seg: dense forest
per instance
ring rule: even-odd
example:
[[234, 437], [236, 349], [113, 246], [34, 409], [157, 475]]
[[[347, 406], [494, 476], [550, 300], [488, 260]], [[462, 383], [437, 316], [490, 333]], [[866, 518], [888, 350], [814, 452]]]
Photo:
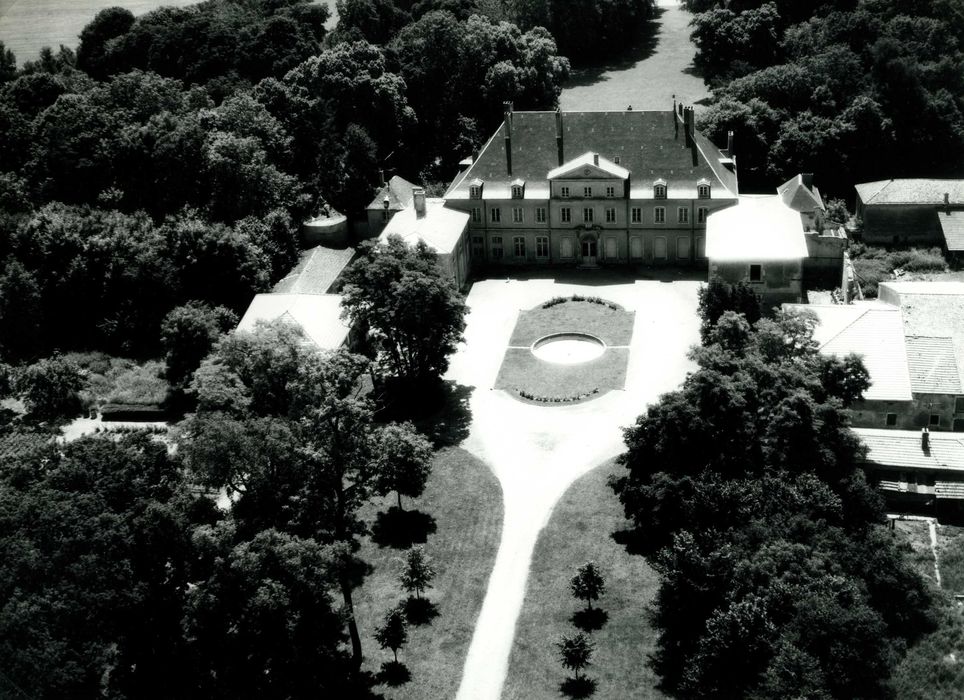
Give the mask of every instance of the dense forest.
[[959, 0], [817, 0], [813, 2], [739, 0], [725, 3], [707, 0], [684, 0], [684, 5], [694, 12], [693, 37], [697, 47], [697, 66], [714, 87], [713, 102], [699, 121], [710, 137], [722, 143], [729, 129], [736, 132], [742, 189], [767, 188], [799, 172], [814, 172], [825, 191], [853, 200], [852, 183], [894, 177], [964, 177], [964, 3]]

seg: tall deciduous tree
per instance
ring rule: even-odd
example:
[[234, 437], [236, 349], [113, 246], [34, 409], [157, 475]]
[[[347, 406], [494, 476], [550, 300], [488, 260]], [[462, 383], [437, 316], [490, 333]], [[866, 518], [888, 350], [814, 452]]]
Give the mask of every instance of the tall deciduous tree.
[[165, 351], [166, 371], [166, 378], [173, 386], [182, 391], [186, 389], [190, 382], [194, 372], [219, 338], [237, 325], [238, 319], [234, 313], [223, 307], [212, 307], [196, 301], [175, 308], [165, 316], [161, 328], [161, 344]]
[[438, 378], [448, 368], [448, 357], [462, 340], [465, 323], [466, 306], [452, 279], [440, 267], [436, 253], [421, 241], [410, 247], [399, 236], [391, 236], [386, 242], [362, 245], [360, 258], [345, 274], [342, 305], [345, 313], [353, 322], [369, 328], [378, 350], [379, 361], [387, 374], [418, 384]]
[[709, 281], [707, 285], [701, 286], [698, 292], [698, 311], [701, 321], [700, 331], [702, 340], [706, 343], [717, 322], [725, 312], [732, 311], [743, 315], [749, 324], [755, 323], [761, 317], [761, 299], [744, 280], [733, 285], [714, 275]]
[[396, 664], [398, 661], [398, 650], [404, 646], [408, 637], [404, 612], [398, 608], [394, 608], [387, 613], [381, 626], [377, 627], [374, 635], [382, 649], [392, 649]]
[[594, 646], [587, 636], [581, 632], [573, 636], [565, 636], [555, 645], [559, 651], [559, 657], [563, 667], [573, 672], [577, 681], [581, 678], [583, 672], [591, 663]]
[[418, 600], [421, 596], [421, 592], [430, 585], [436, 573], [431, 560], [424, 552], [423, 547], [415, 546], [408, 551], [405, 558], [405, 567], [400, 577], [400, 581], [404, 589], [410, 593], [414, 593]]
[[431, 471], [431, 462], [433, 455], [432, 446], [428, 439], [418, 433], [411, 423], [391, 424], [381, 429], [376, 436], [375, 459], [376, 487], [379, 493], [385, 494], [395, 491], [397, 495], [398, 507], [402, 508], [402, 494], [414, 499], [421, 495]]
[[870, 384], [858, 359], [822, 358], [812, 337], [813, 316], [782, 313], [751, 328], [743, 316], [728, 310], [710, 330], [705, 345], [690, 352], [699, 367], [678, 390], [665, 395], [626, 431], [625, 475], [612, 482], [632, 526], [616, 536], [632, 552], [644, 554], [662, 578], [653, 609], [660, 637], [652, 662], [665, 691], [684, 696], [782, 697], [791, 692], [814, 697], [876, 697], [885, 693], [886, 678], [908, 644], [928, 628], [930, 597], [922, 579], [912, 570], [884, 525], [881, 502], [858, 466], [862, 449], [843, 411]]
[[605, 581], [595, 564], [591, 562], [589, 562], [579, 568], [577, 573], [570, 581], [570, 588], [574, 597], [580, 600], [586, 601], [588, 610], [592, 610], [592, 601], [598, 599], [605, 591]]

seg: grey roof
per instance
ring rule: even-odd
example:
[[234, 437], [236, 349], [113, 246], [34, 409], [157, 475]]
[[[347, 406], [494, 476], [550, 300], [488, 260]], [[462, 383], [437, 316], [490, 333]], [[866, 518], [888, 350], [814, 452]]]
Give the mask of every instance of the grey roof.
[[[704, 177], [712, 184], [711, 193], [714, 198], [735, 197], [737, 192], [736, 175], [718, 162], [724, 155], [704, 136], [696, 131], [692, 145], [687, 147], [683, 124], [673, 111], [634, 111], [612, 112], [562, 112], [564, 162], [588, 152], [597, 153], [629, 170], [633, 183], [644, 183], [648, 188], [659, 176], [667, 180], [669, 198], [695, 198], [697, 182]], [[511, 133], [512, 173], [507, 172], [505, 147], [506, 123], [502, 123], [470, 167], [453, 184], [445, 197], [468, 198], [468, 184], [477, 177], [486, 183], [485, 196], [500, 196], [514, 178], [526, 179], [528, 190], [535, 182], [546, 186], [537, 191], [548, 193], [547, 174], [560, 165], [556, 140], [556, 111], [512, 113]], [[493, 189], [489, 183], [504, 185]]]
[[869, 450], [864, 462], [883, 467], [893, 467], [909, 469], [945, 470], [964, 471], [964, 433], [929, 432], [929, 449], [925, 451], [922, 445], [921, 432], [885, 429], [852, 428]]
[[418, 186], [397, 175], [395, 175], [384, 185], [379, 189], [376, 195], [366, 208], [369, 209], [384, 209], [384, 201], [387, 196], [389, 203], [388, 210], [393, 211], [399, 211], [412, 203], [413, 198], [412, 191]]
[[883, 295], [890, 299], [898, 295], [906, 335], [911, 336], [951, 337], [959, 376], [964, 376], [964, 283], [935, 281], [931, 282], [919, 281], [917, 282], [892, 282], [882, 283]]
[[355, 256], [355, 248], [336, 249], [318, 245], [302, 253], [296, 266], [281, 280], [274, 287], [271, 292], [293, 294], [324, 294], [328, 293], [340, 274]]
[[942, 394], [961, 394], [961, 383], [954, 352], [953, 339], [948, 337], [906, 336], [907, 355], [913, 393]]
[[824, 206], [819, 190], [815, 187], [808, 186], [804, 180], [803, 174], [799, 174], [778, 187], [777, 192], [788, 207], [798, 212], [811, 212], [818, 209], [823, 210]]
[[949, 252], [959, 252], [964, 251], [964, 211], [952, 211], [950, 212], [938, 211], [938, 218], [945, 240], [946, 247]]
[[860, 183], [855, 186], [860, 199], [865, 205], [870, 204], [877, 205], [900, 204], [938, 205], [944, 203], [944, 193], [949, 194], [950, 205], [964, 205], [964, 179], [931, 179], [917, 178], [915, 179], [894, 179]]

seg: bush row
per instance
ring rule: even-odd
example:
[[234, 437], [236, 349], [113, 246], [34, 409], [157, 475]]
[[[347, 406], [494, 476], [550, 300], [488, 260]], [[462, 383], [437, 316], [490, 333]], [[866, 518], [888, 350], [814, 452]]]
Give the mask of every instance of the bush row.
[[586, 399], [599, 393], [599, 388], [593, 388], [592, 390], [584, 393], [566, 396], [555, 397], [536, 395], [521, 389], [517, 391], [522, 398], [532, 401], [542, 403], [574, 403]]
[[576, 294], [568, 297], [557, 296], [552, 298], [541, 305], [541, 308], [547, 309], [557, 305], [569, 302], [584, 302], [601, 305], [617, 311], [623, 309], [617, 304], [608, 300], [593, 296], [585, 296]]

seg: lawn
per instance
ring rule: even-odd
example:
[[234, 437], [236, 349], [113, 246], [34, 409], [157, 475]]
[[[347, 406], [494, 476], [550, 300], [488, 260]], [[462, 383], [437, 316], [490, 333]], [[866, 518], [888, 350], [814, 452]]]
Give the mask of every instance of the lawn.
[[899, 541], [908, 543], [911, 549], [908, 559], [917, 571], [931, 584], [936, 584], [934, 561], [934, 556], [931, 546], [928, 524], [924, 521], [908, 520], [895, 520], [895, 532]]
[[609, 346], [628, 346], [632, 338], [635, 313], [622, 310], [616, 310], [602, 304], [583, 301], [568, 301], [546, 308], [538, 307], [534, 309], [521, 311], [509, 342], [509, 346], [528, 346], [540, 338], [553, 333], [570, 332], [581, 332], [596, 336]]
[[653, 597], [658, 583], [657, 577], [641, 557], [629, 555], [609, 537], [611, 533], [625, 524], [620, 504], [607, 485], [607, 478], [622, 468], [611, 463], [594, 470], [576, 482], [557, 505], [536, 546], [523, 606], [518, 623], [503, 696], [504, 700], [546, 700], [559, 698], [558, 686], [566, 676], [556, 657], [555, 640], [574, 631], [569, 617], [585, 605], [571, 597], [568, 583], [578, 567], [590, 560], [594, 561], [605, 577], [607, 590], [598, 605], [609, 614], [608, 624], [591, 635], [597, 648], [588, 674], [599, 682], [596, 697], [641, 700], [665, 697], [655, 689], [656, 678], [646, 664], [646, 658], [654, 649], [656, 634], [647, 621], [645, 608]]
[[[425, 550], [433, 559], [437, 572], [433, 587], [426, 594], [438, 608], [439, 615], [430, 626], [410, 627], [408, 643], [399, 653], [399, 660], [408, 666], [412, 676], [410, 684], [386, 693], [395, 700], [417, 700], [454, 697], [460, 681], [466, 654], [485, 593], [500, 539], [503, 513], [501, 491], [497, 481], [486, 465], [461, 449], [445, 448], [437, 453], [433, 471], [423, 496], [415, 501], [404, 499], [405, 509], [416, 509], [433, 516], [437, 530], [428, 536]], [[406, 598], [397, 580], [405, 551], [377, 545], [371, 538], [365, 538], [360, 555], [376, 568], [354, 598], [367, 669], [376, 671], [382, 662], [392, 660], [392, 651], [380, 649], [372, 635], [386, 611]], [[384, 511], [395, 503], [394, 496], [390, 496], [366, 514], [370, 522], [376, 521], [376, 511]]]

